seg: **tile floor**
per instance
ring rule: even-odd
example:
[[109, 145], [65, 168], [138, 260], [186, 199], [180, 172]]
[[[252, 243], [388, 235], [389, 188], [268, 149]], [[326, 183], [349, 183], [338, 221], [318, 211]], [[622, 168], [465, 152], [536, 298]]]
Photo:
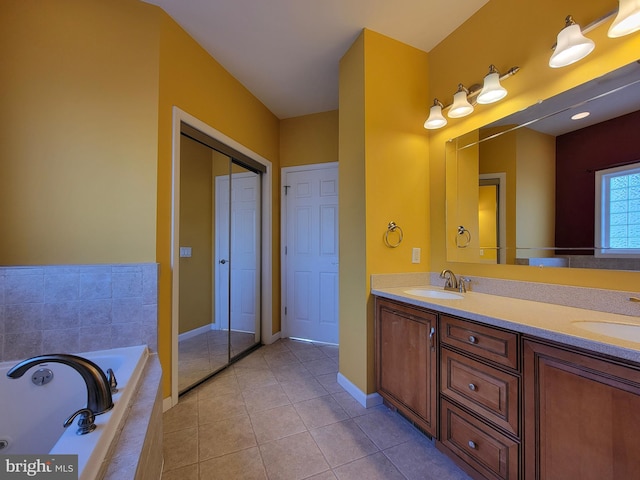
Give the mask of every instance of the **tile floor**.
[[209, 330], [192, 337], [179, 341], [178, 367], [179, 373], [178, 390], [182, 391], [204, 378], [214, 371], [227, 364], [229, 352], [234, 356], [256, 344], [255, 334], [243, 332], [231, 331], [217, 330]]
[[301, 479], [412, 480], [468, 480], [468, 476], [437, 450], [429, 439], [421, 434], [402, 417], [382, 405], [365, 410], [335, 381], [338, 368], [338, 348], [288, 340], [281, 340], [271, 345], [262, 347], [210, 380], [180, 398], [179, 404], [164, 413], [164, 469], [162, 480], [246, 479], [293, 480]]

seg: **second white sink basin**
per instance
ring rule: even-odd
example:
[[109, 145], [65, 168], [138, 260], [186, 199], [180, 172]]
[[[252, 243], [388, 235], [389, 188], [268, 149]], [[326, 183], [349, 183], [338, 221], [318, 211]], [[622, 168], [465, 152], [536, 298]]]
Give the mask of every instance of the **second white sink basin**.
[[406, 293], [412, 295], [430, 298], [436, 299], [440, 299], [455, 300], [464, 298], [463, 295], [458, 294], [451, 292], [441, 290], [421, 289], [409, 289], [404, 291]]
[[573, 324], [578, 327], [591, 332], [607, 336], [640, 343], [640, 324], [633, 324], [597, 321], [574, 321]]

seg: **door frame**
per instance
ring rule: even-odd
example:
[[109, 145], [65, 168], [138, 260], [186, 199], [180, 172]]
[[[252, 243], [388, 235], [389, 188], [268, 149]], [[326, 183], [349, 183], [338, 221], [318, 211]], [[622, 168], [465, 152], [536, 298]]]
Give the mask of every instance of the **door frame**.
[[[286, 267], [287, 257], [285, 254], [287, 227], [287, 210], [285, 201], [281, 200], [280, 204], [281, 208], [281, 231], [280, 236], [281, 240], [280, 244], [281, 272], [281, 282], [280, 286], [281, 292], [281, 333], [283, 337], [288, 337], [288, 331], [287, 318], [285, 314], [287, 287]], [[281, 193], [281, 199], [285, 198], [284, 192], [286, 175], [291, 172], [295, 172], [311, 170], [316, 170], [332, 168], [338, 168], [339, 163], [336, 161], [287, 167], [281, 167], [281, 188], [283, 189]], [[338, 210], [340, 207], [340, 202], [338, 198]]]
[[479, 174], [479, 180], [496, 180], [498, 187], [498, 232], [499, 248], [498, 257], [499, 261], [498, 264], [506, 264], [506, 260], [507, 254], [505, 246], [506, 246], [506, 210], [507, 202], [506, 197], [507, 191], [506, 172], [495, 173]]
[[266, 167], [266, 172], [262, 174], [261, 198], [262, 214], [261, 288], [261, 339], [263, 343], [269, 344], [278, 339], [280, 334], [272, 335], [272, 253], [271, 249], [273, 216], [272, 205], [272, 184], [273, 168], [271, 162], [214, 128], [176, 106], [173, 106], [172, 145], [172, 204], [171, 253], [172, 298], [171, 329], [171, 390], [170, 405], [165, 404], [165, 410], [178, 403], [178, 358], [179, 306], [179, 263], [180, 189], [180, 159], [181, 121], [245, 155]]

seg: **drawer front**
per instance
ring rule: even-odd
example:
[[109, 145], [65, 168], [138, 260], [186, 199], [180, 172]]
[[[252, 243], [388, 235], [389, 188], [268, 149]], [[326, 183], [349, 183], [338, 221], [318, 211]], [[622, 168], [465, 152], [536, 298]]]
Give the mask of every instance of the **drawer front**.
[[516, 333], [503, 331], [492, 327], [481, 325], [455, 318], [441, 315], [441, 342], [464, 350], [468, 352], [486, 359], [518, 370], [518, 337]]
[[519, 382], [519, 377], [515, 376], [469, 358], [444, 348], [441, 352], [441, 392], [461, 404], [514, 435], [519, 436], [518, 406]]
[[519, 444], [513, 440], [450, 403], [443, 399], [441, 403], [441, 443], [488, 479], [498, 479], [509, 480], [518, 478], [518, 472]]

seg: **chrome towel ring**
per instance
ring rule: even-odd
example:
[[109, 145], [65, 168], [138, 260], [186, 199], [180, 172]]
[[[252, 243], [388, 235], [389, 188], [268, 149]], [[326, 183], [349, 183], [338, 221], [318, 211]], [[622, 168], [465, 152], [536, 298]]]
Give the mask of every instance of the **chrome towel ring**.
[[[399, 246], [403, 239], [403, 232], [401, 228], [394, 221], [390, 221], [387, 227], [387, 231], [385, 233], [384, 237], [384, 241], [385, 245], [391, 248], [395, 248]], [[391, 241], [389, 238], [390, 233], [397, 233], [397, 238], [395, 242]]]
[[471, 235], [469, 231], [463, 226], [459, 226], [457, 230], [457, 234], [455, 238], [455, 241], [457, 248], [466, 248], [470, 244], [471, 240]]

